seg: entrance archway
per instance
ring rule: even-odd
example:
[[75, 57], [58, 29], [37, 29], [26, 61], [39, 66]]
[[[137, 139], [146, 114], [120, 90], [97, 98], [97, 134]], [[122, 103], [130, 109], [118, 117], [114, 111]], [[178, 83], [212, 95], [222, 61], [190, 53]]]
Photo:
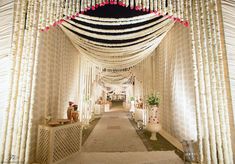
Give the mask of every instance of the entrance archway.
[[[52, 1], [18, 1], [17, 3], [9, 2], [14, 5], [7, 9], [13, 14], [13, 6], [15, 13], [10, 16], [14, 18], [14, 26], [12, 27], [13, 35], [11, 42], [10, 55], [1, 59], [10, 63], [3, 71], [3, 84], [8, 88], [1, 97], [8, 96], [3, 106], [4, 112], [2, 122], [1, 149], [1, 161], [11, 159], [12, 152], [17, 157], [18, 161], [32, 162], [35, 153], [36, 133], [37, 125], [42, 122], [44, 117], [48, 114], [61, 115], [66, 106], [66, 102], [72, 99], [78, 103], [81, 109], [86, 109], [86, 99], [91, 97], [91, 87], [100, 71], [92, 66], [91, 61], [95, 64], [94, 58], [100, 59], [96, 63], [104, 64], [106, 68], [112, 68], [112, 64], [126, 68], [135, 66], [146, 57], [144, 53], [138, 52], [135, 59], [129, 56], [123, 60], [117, 59], [104, 62], [102, 57], [93, 55], [97, 47], [90, 45], [84, 49], [78, 54], [74, 46], [76, 40], [70, 41], [63, 33], [59, 27], [52, 27], [62, 23], [64, 27], [71, 19], [86, 19], [85, 14], [78, 17], [80, 13], [88, 9], [96, 7], [95, 4], [90, 6], [79, 6], [71, 1]], [[192, 61], [191, 66], [193, 77], [193, 89], [195, 111], [196, 117], [197, 137], [200, 147], [200, 158], [201, 162], [210, 163], [232, 163], [232, 148], [230, 132], [229, 112], [231, 112], [231, 96], [227, 77], [228, 73], [223, 31], [223, 25], [220, 1], [213, 0], [209, 2], [195, 1], [177, 1], [177, 4], [172, 1], [162, 1], [155, 9], [157, 16], [161, 15], [165, 15], [167, 10], [169, 14], [166, 19], [172, 18], [176, 21], [188, 26], [187, 20], [190, 25], [189, 29], [191, 44], [191, 52], [188, 54]], [[168, 78], [160, 74], [164, 72], [159, 72], [160, 76], [154, 77], [149, 77], [152, 89], [157, 89], [156, 78], [161, 77]], [[174, 90], [183, 90], [182, 93], [187, 98], [186, 88], [174, 85], [179, 87]], [[143, 96], [150, 92], [147, 86], [143, 84]], [[140, 6], [135, 3], [130, 3], [130, 7], [139, 10]], [[182, 56], [173, 56], [169, 58], [176, 61]], [[177, 62], [172, 62], [172, 68], [178, 68]], [[132, 65], [120, 63], [124, 61], [132, 61]], [[182, 78], [174, 77], [175, 85]], [[174, 98], [175, 102], [181, 101], [177, 95]], [[120, 1], [120, 5], [128, 6], [129, 4]], [[151, 52], [157, 47], [150, 44]], [[155, 58], [168, 59], [160, 55]], [[132, 53], [125, 50], [125, 54], [132, 55]], [[6, 5], [3, 5], [1, 11], [4, 12]], [[80, 78], [70, 79], [79, 74]], [[153, 73], [154, 68], [146, 68]], [[152, 43], [161, 41], [155, 38]], [[132, 35], [126, 35], [127, 38], [132, 39]], [[101, 7], [106, 2], [100, 2]], [[163, 81], [160, 80], [160, 90]], [[89, 16], [87, 19], [94, 21]], [[141, 79], [136, 78], [141, 84]], [[110, 2], [116, 4], [115, 0]], [[83, 47], [88, 46], [83, 43]], [[115, 38], [115, 34], [111, 37]], [[146, 7], [150, 12], [151, 4], [150, 9]]]

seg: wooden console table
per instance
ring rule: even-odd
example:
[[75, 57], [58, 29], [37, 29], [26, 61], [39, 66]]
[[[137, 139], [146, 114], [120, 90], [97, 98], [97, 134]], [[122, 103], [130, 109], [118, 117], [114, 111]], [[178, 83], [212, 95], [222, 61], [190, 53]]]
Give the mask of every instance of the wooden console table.
[[82, 135], [82, 127], [80, 123], [71, 123], [69, 124], [61, 125], [53, 127], [52, 126], [44, 125], [39, 125], [38, 133], [37, 146], [37, 161], [41, 163], [52, 164], [54, 164], [62, 161], [74, 154], [81, 151]]

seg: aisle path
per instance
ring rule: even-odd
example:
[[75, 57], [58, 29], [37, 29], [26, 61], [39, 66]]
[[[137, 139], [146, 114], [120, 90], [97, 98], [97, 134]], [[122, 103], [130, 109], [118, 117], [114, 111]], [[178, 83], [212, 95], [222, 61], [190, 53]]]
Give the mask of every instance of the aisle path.
[[112, 108], [112, 112], [104, 113], [102, 117], [88, 138], [84, 145], [80, 154], [77, 154], [70, 158], [65, 161], [61, 162], [61, 164], [183, 164], [182, 160], [172, 151], [156, 151], [148, 152], [143, 143], [137, 134], [135, 130], [129, 121], [127, 116], [127, 112], [123, 111], [121, 106], [117, 106], [114, 108]]
[[114, 112], [104, 113], [103, 115], [85, 143], [82, 150], [84, 152], [126, 152], [147, 151], [146, 148], [128, 119], [127, 114], [126, 112], [120, 111], [116, 111]]

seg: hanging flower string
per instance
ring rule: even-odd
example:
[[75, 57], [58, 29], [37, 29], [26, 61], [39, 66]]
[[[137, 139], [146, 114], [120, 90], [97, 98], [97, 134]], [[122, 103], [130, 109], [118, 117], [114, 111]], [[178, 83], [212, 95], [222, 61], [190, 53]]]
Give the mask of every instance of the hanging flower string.
[[[59, 0], [58, 1], [52, 0], [40, 0], [40, 6], [41, 12], [40, 16], [39, 29], [41, 32], [48, 31], [52, 26], [56, 26], [63, 23], [66, 20], [75, 19], [75, 17], [79, 17], [79, 14], [83, 14], [90, 10], [94, 10], [98, 8], [98, 7], [102, 7], [106, 5], [117, 5], [125, 7], [130, 7], [130, 9], [140, 11], [153, 13], [157, 16], [163, 16], [175, 22], [182, 23], [185, 27], [189, 27], [189, 22], [184, 18], [187, 18], [187, 13], [185, 9], [186, 2], [181, 1], [181, 5], [180, 3], [176, 8], [177, 3], [172, 0], [169, 0], [169, 5], [166, 7], [165, 1], [161, 1], [145, 0], [144, 1], [138, 0], [131, 0], [129, 5], [129, 1], [123, 0], [87, 0], [73, 1], [65, 0], [67, 1]], [[172, 6], [173, 3], [173, 8]]]

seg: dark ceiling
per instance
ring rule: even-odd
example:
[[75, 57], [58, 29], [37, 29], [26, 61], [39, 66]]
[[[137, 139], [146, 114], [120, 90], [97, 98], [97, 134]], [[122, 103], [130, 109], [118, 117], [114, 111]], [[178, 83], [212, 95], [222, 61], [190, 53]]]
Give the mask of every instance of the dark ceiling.
[[85, 15], [95, 16], [97, 17], [114, 18], [126, 18], [136, 16], [147, 14], [147, 12], [132, 10], [131, 11], [130, 7], [124, 7], [117, 5], [111, 5], [109, 4], [102, 7], [99, 7], [95, 10], [90, 10], [85, 13]]

